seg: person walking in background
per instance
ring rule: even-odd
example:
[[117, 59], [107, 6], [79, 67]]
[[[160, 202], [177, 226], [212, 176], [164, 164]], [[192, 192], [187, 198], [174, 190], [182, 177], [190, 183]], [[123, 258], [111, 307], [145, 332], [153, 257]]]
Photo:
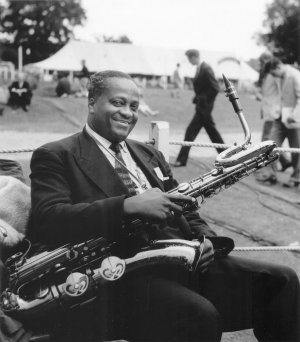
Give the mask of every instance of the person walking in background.
[[81, 76], [83, 78], [89, 78], [89, 71], [86, 65], [86, 61], [84, 60], [82, 60], [81, 63], [82, 63]]
[[56, 87], [55, 90], [58, 97], [66, 97], [70, 95], [71, 93], [71, 86], [69, 78], [68, 79], [69, 73], [67, 72], [60, 72], [58, 75], [58, 82]]
[[[281, 108], [281, 95], [280, 82], [279, 78], [272, 75], [266, 70], [266, 65], [268, 68], [268, 62], [272, 61], [273, 55], [269, 52], [265, 52], [260, 56], [259, 61], [260, 65], [259, 78], [256, 84], [258, 86], [259, 90], [256, 95], [257, 100], [261, 101], [261, 119], [265, 120], [263, 121], [262, 134], [261, 140], [263, 141], [270, 140], [270, 135], [274, 121], [280, 118]], [[279, 159], [281, 166], [281, 171], [284, 171], [288, 168], [292, 166], [290, 159], [283, 153], [281, 153]], [[269, 174], [265, 168], [256, 173], [256, 179], [263, 182], [268, 181], [273, 181], [269, 178]]]
[[88, 92], [87, 87], [90, 73], [86, 65], [86, 61], [84, 60], [81, 61], [82, 67], [82, 68], [79, 75], [80, 83], [80, 92], [76, 94], [78, 95], [76, 96], [82, 97], [86, 97], [88, 96]]
[[32, 93], [30, 89], [29, 83], [25, 80], [25, 74], [22, 72], [18, 72], [17, 76], [17, 80], [12, 83], [9, 87], [8, 89], [9, 89], [10, 96], [8, 101], [8, 105], [9, 105], [14, 109], [18, 109], [16, 108], [20, 107], [26, 112], [28, 111], [28, 107], [31, 103]]
[[[279, 118], [274, 121], [270, 135], [270, 140], [274, 140], [280, 148], [285, 138], [287, 138], [291, 148], [300, 148], [300, 71], [293, 67], [282, 63], [278, 58], [274, 57], [267, 65], [266, 67], [272, 75], [280, 80], [281, 86], [281, 114]], [[292, 153], [292, 163], [293, 171], [288, 182], [282, 184], [286, 187], [299, 186], [300, 182], [300, 153]], [[273, 181], [274, 184], [277, 180], [276, 173], [276, 166], [269, 167], [272, 171], [270, 177]]]
[[178, 62], [174, 71], [172, 78], [173, 85], [174, 89], [175, 90], [171, 92], [171, 97], [179, 98], [180, 97], [180, 93], [184, 86], [184, 78], [181, 73], [180, 69], [180, 65]]
[[[189, 124], [186, 131], [184, 141], [194, 141], [203, 126], [204, 127], [211, 141], [215, 143], [223, 144], [224, 142], [220, 134], [215, 126], [215, 123], [212, 117], [212, 112], [215, 100], [219, 90], [219, 86], [212, 69], [208, 64], [200, 60], [200, 54], [198, 50], [192, 49], [186, 51], [186, 56], [191, 64], [197, 66], [196, 74], [193, 83], [195, 94], [193, 101], [194, 105], [195, 103], [196, 111], [192, 120]], [[186, 165], [190, 148], [189, 146], [183, 146], [180, 151], [176, 161], [172, 166], [178, 167]], [[224, 149], [217, 148], [217, 152], [219, 153]]]

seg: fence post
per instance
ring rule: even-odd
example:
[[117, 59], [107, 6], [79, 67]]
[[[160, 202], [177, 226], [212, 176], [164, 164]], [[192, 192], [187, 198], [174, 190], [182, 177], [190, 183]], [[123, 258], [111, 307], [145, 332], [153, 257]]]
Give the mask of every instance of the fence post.
[[153, 140], [154, 138], [154, 147], [160, 151], [161, 152], [162, 152], [167, 162], [169, 162], [169, 123], [164, 121], [152, 121], [150, 125], [149, 136], [149, 140]]

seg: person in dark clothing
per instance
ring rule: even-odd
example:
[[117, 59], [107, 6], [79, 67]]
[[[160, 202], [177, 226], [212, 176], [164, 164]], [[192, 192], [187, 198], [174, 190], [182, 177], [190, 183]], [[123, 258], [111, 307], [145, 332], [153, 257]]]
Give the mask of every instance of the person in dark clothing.
[[[183, 213], [182, 204], [193, 202], [192, 198], [176, 192], [168, 192], [177, 185], [169, 166], [161, 153], [151, 146], [127, 138], [138, 120], [139, 95], [137, 86], [129, 75], [115, 71], [102, 71], [90, 77], [87, 123], [82, 131], [64, 139], [49, 143], [34, 151], [31, 162], [32, 225], [30, 229], [33, 241], [53, 246], [100, 237], [119, 243], [126, 241], [128, 227], [123, 223], [138, 217], [150, 224], [141, 226], [131, 239], [143, 247], [152, 240], [167, 239], [200, 240], [202, 248], [201, 259], [194, 274], [180, 268], [158, 264], [139, 268], [126, 274], [117, 281], [99, 287], [99, 298], [85, 310], [80, 309], [76, 312], [66, 311], [63, 334], [60, 341], [103, 341], [115, 338], [133, 341], [214, 342], [221, 340], [222, 331], [229, 331], [253, 328], [258, 341], [300, 341], [300, 295], [299, 280], [295, 272], [288, 267], [227, 255], [233, 247], [232, 239], [217, 236], [195, 210]], [[226, 253], [220, 254], [220, 246], [225, 249]]]
[[86, 61], [84, 60], [82, 60], [81, 63], [82, 63], [82, 67], [80, 76], [85, 78], [89, 78], [90, 73], [89, 72], [89, 71], [86, 65]]
[[20, 72], [19, 72], [17, 76], [18, 79], [9, 86], [10, 97], [8, 103], [14, 109], [18, 109], [16, 108], [20, 107], [26, 112], [28, 111], [28, 107], [31, 103], [32, 93], [30, 89], [29, 82], [25, 81], [25, 77], [24, 73]]
[[87, 89], [88, 81], [90, 74], [90, 73], [86, 65], [86, 61], [84, 60], [81, 61], [82, 67], [82, 68], [79, 74], [80, 86], [80, 91], [77, 95], [77, 96], [82, 97], [87, 97], [88, 93]]
[[[216, 127], [212, 116], [212, 112], [215, 100], [219, 90], [219, 86], [212, 69], [208, 64], [203, 61], [200, 61], [200, 54], [198, 50], [191, 49], [186, 51], [186, 56], [191, 64], [197, 66], [196, 74], [193, 81], [193, 85], [195, 94], [193, 101], [196, 111], [194, 116], [187, 128], [184, 139], [186, 141], [194, 141], [203, 126], [213, 143], [225, 144], [219, 132]], [[187, 162], [190, 149], [190, 146], [183, 146], [180, 151], [176, 161], [173, 165], [176, 167], [185, 166]], [[219, 154], [223, 150], [219, 148], [215, 148]]]
[[71, 94], [71, 86], [70, 82], [68, 78], [69, 74], [68, 72], [60, 72], [58, 76], [58, 82], [56, 87], [55, 90], [58, 97], [66, 97]]

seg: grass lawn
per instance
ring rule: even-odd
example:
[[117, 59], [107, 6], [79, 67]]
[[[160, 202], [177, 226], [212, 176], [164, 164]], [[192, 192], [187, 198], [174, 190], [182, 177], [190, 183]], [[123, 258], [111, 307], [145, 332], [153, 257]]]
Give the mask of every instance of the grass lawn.
[[[32, 132], [74, 132], [84, 125], [87, 113], [87, 99], [70, 97], [68, 98], [56, 98], [54, 92], [54, 84], [44, 84], [41, 88], [35, 91], [31, 105], [28, 114], [19, 109], [14, 112], [8, 107], [5, 109], [4, 114], [0, 119], [0, 130], [12, 130]], [[194, 113], [194, 106], [192, 103], [193, 91], [189, 90], [182, 91], [181, 98], [177, 99], [171, 98], [171, 90], [153, 89], [144, 89], [144, 98], [151, 108], [159, 110], [159, 115], [150, 118], [140, 115], [136, 129], [148, 132], [149, 126], [149, 121], [154, 120], [167, 121], [170, 123], [171, 133], [183, 135], [185, 128], [192, 117]], [[217, 126], [221, 133], [242, 132], [241, 126], [237, 116], [234, 112], [231, 104], [221, 91], [217, 98], [213, 114]], [[246, 94], [240, 94], [240, 101], [242, 106], [251, 131], [257, 131], [261, 129], [262, 124], [259, 114], [259, 103]]]

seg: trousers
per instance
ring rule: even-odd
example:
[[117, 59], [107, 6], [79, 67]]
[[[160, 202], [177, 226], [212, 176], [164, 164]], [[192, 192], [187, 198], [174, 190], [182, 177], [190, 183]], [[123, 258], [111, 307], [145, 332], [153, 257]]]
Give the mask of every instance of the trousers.
[[[271, 132], [274, 124], [274, 120], [265, 120], [263, 126], [262, 131], [262, 135], [261, 139], [262, 141], [271, 140], [270, 137]], [[290, 164], [290, 158], [285, 154], [287, 153], [280, 153], [279, 157], [279, 161], [282, 167], [284, 167]]]
[[16, 107], [20, 106], [22, 107], [30, 105], [31, 101], [32, 94], [30, 93], [24, 93], [20, 95], [15, 93], [11, 92], [10, 96], [9, 103], [11, 106], [16, 106]]
[[[277, 144], [278, 147], [282, 146], [283, 141], [287, 138], [291, 148], [300, 148], [300, 128], [290, 129], [286, 128], [286, 126], [279, 120], [275, 120], [272, 127], [270, 134], [270, 140], [274, 140]], [[291, 161], [293, 169], [290, 179], [294, 181], [300, 181], [300, 153], [292, 153], [291, 157]], [[272, 173], [276, 173], [276, 168], [274, 164], [270, 168], [272, 169]]]
[[[196, 105], [196, 111], [193, 117], [186, 130], [184, 141], [194, 141], [200, 131], [202, 127], [204, 127], [211, 141], [214, 143], [225, 144], [219, 132], [216, 127], [215, 123], [212, 116], [213, 103], [200, 107]], [[185, 165], [187, 162], [190, 149], [190, 146], [183, 146], [180, 151], [177, 159], [181, 164]], [[216, 148], [217, 152], [220, 153], [224, 149]]]
[[[288, 267], [237, 257], [229, 256], [213, 262], [205, 273], [197, 272], [193, 274], [174, 267], [151, 267], [140, 270], [124, 277], [122, 281], [113, 283], [102, 288], [98, 303], [84, 313], [80, 312], [75, 322], [73, 316], [68, 336], [54, 341], [79, 341], [83, 339], [87, 341], [95, 341], [91, 336], [92, 331], [100, 334], [96, 341], [102, 341], [113, 339], [123, 339], [133, 342], [155, 342], [159, 341], [166, 342], [174, 341], [183, 342], [213, 342], [221, 340], [222, 332], [226, 332], [253, 328], [254, 333], [259, 342], [276, 341], [295, 342], [300, 340], [300, 293], [299, 280], [295, 272]], [[83, 330], [83, 326], [89, 327]]]

